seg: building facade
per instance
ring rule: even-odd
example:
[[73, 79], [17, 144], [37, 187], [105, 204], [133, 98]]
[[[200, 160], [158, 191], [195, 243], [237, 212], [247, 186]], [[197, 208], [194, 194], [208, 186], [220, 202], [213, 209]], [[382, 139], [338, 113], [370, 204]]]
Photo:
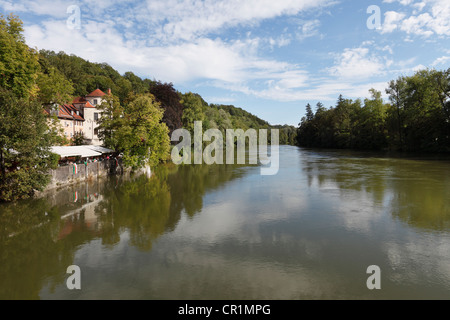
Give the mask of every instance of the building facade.
[[[84, 143], [92, 145], [102, 145], [103, 142], [98, 138], [98, 121], [101, 116], [101, 112], [98, 108], [104, 100], [105, 93], [98, 88], [89, 94], [83, 97], [77, 97], [69, 104], [60, 105], [52, 110], [46, 110], [47, 114], [54, 115], [57, 117], [59, 126], [62, 128], [64, 136], [68, 139], [73, 139], [76, 134], [82, 134], [85, 139]], [[110, 94], [112, 90], [108, 89], [108, 94]]]

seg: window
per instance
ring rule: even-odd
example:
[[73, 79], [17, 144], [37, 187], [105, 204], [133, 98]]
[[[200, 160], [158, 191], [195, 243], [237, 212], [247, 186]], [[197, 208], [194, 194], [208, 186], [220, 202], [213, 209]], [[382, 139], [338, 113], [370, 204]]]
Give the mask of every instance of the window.
[[93, 102], [94, 105], [97, 105], [97, 99], [94, 99]]
[[94, 113], [94, 121], [98, 121], [98, 113]]
[[94, 135], [98, 135], [98, 128], [95, 128], [94, 131]]

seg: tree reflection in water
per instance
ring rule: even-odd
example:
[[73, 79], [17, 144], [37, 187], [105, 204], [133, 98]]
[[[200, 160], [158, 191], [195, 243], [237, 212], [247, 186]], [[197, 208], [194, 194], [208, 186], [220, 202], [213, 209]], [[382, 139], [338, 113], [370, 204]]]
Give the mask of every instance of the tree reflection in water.
[[73, 263], [77, 249], [95, 239], [101, 239], [103, 246], [113, 246], [118, 243], [123, 232], [129, 232], [130, 244], [144, 251], [151, 250], [153, 242], [163, 234], [174, 230], [183, 213], [191, 218], [202, 210], [204, 194], [210, 190], [218, 188], [222, 185], [245, 174], [245, 170], [235, 170], [235, 166], [228, 165], [196, 166], [180, 166], [166, 165], [156, 168], [150, 178], [144, 175], [128, 177], [112, 177], [108, 179], [74, 186], [46, 194], [43, 198], [8, 204], [0, 204], [0, 299], [38, 299], [41, 288], [48, 284], [51, 290], [67, 279], [66, 268]]
[[419, 159], [413, 158], [391, 157], [371, 152], [341, 151], [317, 151], [304, 149], [301, 159], [301, 166], [307, 176], [308, 186], [323, 189], [338, 189], [341, 198], [350, 193], [364, 195], [372, 201], [373, 206], [386, 207], [393, 217], [397, 218], [413, 227], [433, 231], [450, 230], [450, 167], [446, 161], [437, 161], [433, 159]]

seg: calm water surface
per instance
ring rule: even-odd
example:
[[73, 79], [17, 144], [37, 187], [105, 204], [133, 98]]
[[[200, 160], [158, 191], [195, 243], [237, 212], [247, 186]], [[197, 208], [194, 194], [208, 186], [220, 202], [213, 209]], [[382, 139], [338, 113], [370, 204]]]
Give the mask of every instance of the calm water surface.
[[[117, 178], [79, 185], [50, 194], [41, 199], [0, 206], [0, 299], [417, 299], [450, 299], [450, 160], [388, 157], [370, 153], [342, 151], [321, 151], [282, 146], [280, 150], [280, 170], [276, 176], [261, 176], [257, 166], [170, 166], [158, 168], [152, 177]], [[74, 264], [81, 268], [81, 290], [68, 290], [66, 286], [66, 268]], [[381, 267], [381, 290], [368, 290], [366, 269], [370, 264]]]

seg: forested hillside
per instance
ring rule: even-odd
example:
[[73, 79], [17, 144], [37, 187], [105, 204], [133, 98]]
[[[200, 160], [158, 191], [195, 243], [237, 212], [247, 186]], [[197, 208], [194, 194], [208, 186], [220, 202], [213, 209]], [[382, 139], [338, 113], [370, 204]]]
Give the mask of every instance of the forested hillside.
[[[55, 70], [68, 84], [65, 88], [61, 88], [61, 95], [65, 97], [72, 96], [82, 96], [98, 88], [104, 91], [110, 88], [113, 94], [118, 97], [121, 105], [127, 105], [136, 95], [148, 93], [153, 94], [164, 110], [163, 122], [168, 126], [170, 135], [175, 129], [183, 127], [188, 129], [193, 127], [193, 121], [203, 121], [203, 129], [217, 128], [223, 131], [227, 129], [267, 129], [274, 128], [269, 123], [242, 109], [231, 105], [208, 104], [201, 96], [195, 93], [182, 93], [175, 89], [173, 83], [164, 83], [156, 80], [142, 79], [130, 71], [122, 75], [106, 63], [93, 63], [79, 57], [61, 52], [55, 53], [54, 51], [40, 50], [39, 59], [41, 65]], [[293, 144], [295, 140], [291, 135], [296, 134], [295, 130], [283, 128], [280, 138], [280, 144]]]

